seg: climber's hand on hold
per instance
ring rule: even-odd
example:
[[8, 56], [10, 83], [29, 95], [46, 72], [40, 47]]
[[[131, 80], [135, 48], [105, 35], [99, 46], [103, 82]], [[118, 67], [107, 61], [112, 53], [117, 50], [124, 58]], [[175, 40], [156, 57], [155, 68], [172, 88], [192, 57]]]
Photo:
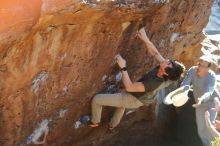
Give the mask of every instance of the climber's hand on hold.
[[126, 61], [122, 58], [120, 54], [117, 54], [115, 57], [116, 62], [117, 62], [119, 67], [122, 68], [126, 67]]

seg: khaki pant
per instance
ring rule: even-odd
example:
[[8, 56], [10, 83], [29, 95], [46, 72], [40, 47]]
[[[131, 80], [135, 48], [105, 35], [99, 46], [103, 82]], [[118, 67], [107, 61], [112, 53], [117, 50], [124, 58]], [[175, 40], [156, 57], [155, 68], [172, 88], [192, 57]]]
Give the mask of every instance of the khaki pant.
[[94, 123], [100, 123], [101, 120], [102, 106], [110, 106], [115, 107], [117, 108], [112, 118], [111, 117], [110, 126], [112, 127], [116, 127], [119, 123], [124, 113], [126, 107], [127, 108], [137, 108], [144, 105], [140, 102], [137, 98], [130, 94], [126, 92], [121, 92], [123, 93], [111, 94], [98, 94], [95, 96], [94, 97], [92, 101], [92, 117], [91, 121]]

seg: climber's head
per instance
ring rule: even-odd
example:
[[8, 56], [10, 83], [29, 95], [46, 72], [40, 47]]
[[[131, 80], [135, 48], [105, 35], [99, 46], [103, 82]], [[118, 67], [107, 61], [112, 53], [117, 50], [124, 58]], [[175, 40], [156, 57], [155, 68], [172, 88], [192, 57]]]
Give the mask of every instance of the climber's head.
[[166, 81], [167, 80], [175, 81], [179, 79], [183, 73], [185, 69], [185, 66], [181, 63], [177, 61], [173, 61], [173, 60], [168, 59], [160, 63], [160, 71], [163, 72], [163, 77]]

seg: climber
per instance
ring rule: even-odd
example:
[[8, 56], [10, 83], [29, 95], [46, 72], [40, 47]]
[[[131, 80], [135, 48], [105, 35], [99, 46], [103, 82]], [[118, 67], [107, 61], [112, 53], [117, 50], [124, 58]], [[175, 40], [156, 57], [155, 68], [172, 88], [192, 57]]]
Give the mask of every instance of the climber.
[[148, 72], [144, 74], [142, 78], [136, 82], [132, 82], [128, 74], [126, 66], [126, 62], [120, 55], [116, 55], [115, 59], [122, 73], [122, 80], [126, 90], [120, 93], [112, 94], [97, 94], [92, 100], [92, 114], [91, 116], [90, 127], [96, 127], [99, 125], [101, 118], [102, 106], [111, 106], [117, 108], [109, 124], [109, 129], [115, 128], [119, 123], [123, 115], [126, 108], [137, 108], [144, 105], [148, 105], [153, 102], [156, 94], [159, 90], [169, 85], [173, 82], [178, 80], [181, 76], [185, 69], [184, 65], [176, 61], [166, 59], [159, 53], [157, 49], [147, 36], [143, 27], [138, 32], [139, 38], [145, 43], [146, 47], [146, 51], [156, 59], [160, 64]]

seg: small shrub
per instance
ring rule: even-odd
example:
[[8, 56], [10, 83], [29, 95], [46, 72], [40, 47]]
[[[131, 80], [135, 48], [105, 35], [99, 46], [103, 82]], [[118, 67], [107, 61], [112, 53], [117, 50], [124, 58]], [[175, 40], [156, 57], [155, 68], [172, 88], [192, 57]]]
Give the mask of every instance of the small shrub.
[[211, 142], [211, 146], [220, 146], [220, 137], [218, 138], [217, 138], [213, 141]]

